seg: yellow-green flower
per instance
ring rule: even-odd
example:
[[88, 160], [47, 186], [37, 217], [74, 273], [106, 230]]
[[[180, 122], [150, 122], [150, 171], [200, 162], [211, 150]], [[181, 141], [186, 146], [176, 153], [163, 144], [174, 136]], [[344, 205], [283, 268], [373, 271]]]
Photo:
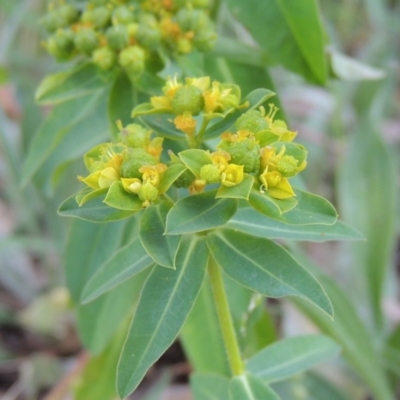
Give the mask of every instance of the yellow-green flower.
[[268, 171], [267, 167], [264, 172], [260, 175], [260, 179], [263, 185], [262, 186], [261, 191], [267, 190], [269, 195], [274, 198], [279, 199], [284, 199], [289, 198], [295, 196], [295, 194], [287, 178], [283, 177], [278, 171]]
[[180, 115], [177, 116], [174, 120], [175, 127], [189, 135], [193, 135], [195, 133], [196, 125], [196, 121], [192, 116], [190, 113], [186, 112], [184, 114]]
[[239, 184], [243, 181], [244, 175], [244, 165], [229, 164], [223, 172], [222, 171], [221, 178], [221, 184], [227, 187], [231, 187]]

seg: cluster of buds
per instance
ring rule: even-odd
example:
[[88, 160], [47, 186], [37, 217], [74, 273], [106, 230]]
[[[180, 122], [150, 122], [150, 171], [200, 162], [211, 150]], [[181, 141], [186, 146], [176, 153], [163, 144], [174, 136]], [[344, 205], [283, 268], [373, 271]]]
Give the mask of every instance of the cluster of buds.
[[115, 185], [124, 190], [127, 196], [133, 196], [141, 201], [143, 207], [147, 207], [158, 198], [160, 184], [168, 167], [160, 161], [163, 139], [158, 137], [151, 139], [151, 131], [147, 130], [138, 124], [131, 124], [124, 127], [118, 122], [120, 130], [118, 143], [106, 143], [96, 146], [85, 155], [84, 160], [89, 173], [88, 177], [78, 177], [93, 191], [107, 191]]
[[226, 187], [232, 187], [249, 182], [246, 177], [250, 178], [253, 186], [263, 193], [267, 192], [274, 199], [284, 199], [296, 196], [288, 180], [303, 170], [307, 164], [307, 151], [303, 146], [292, 142], [297, 133], [289, 130], [282, 120], [273, 120], [278, 108], [270, 104], [270, 110], [267, 115], [262, 107], [258, 110], [250, 110], [237, 119], [233, 132], [226, 132], [222, 135], [221, 140], [217, 147], [217, 151], [211, 153], [203, 150], [191, 150], [190, 156], [196, 159], [196, 163], [203, 166], [195, 171], [191, 168], [192, 160], [188, 160], [183, 151], [181, 160], [192, 172], [192, 180], [187, 187], [193, 192], [201, 192], [207, 184], [219, 184]]
[[171, 113], [176, 115], [173, 121], [176, 128], [189, 136], [194, 136], [196, 132], [197, 122], [196, 117], [201, 115], [207, 122], [216, 117], [223, 117], [229, 113], [240, 107], [241, 93], [239, 86], [232, 84], [215, 81], [211, 82], [210, 77], [192, 78], [186, 78], [185, 83], [179, 82], [176, 77], [167, 79], [165, 87], [163, 87], [163, 96], [156, 96], [151, 98], [148, 110], [133, 111], [133, 116], [149, 113]]
[[122, 67], [130, 77], [136, 78], [145, 68], [147, 61], [153, 58], [152, 54], [158, 50], [181, 54], [190, 52], [195, 49], [205, 51], [211, 48], [215, 40], [215, 33], [213, 25], [207, 14], [207, 10], [210, 6], [209, 1], [153, 0], [89, 0], [83, 5], [62, 0], [53, 0], [49, 6], [49, 11], [42, 21], [45, 28], [51, 35], [45, 44], [48, 51], [60, 61], [68, 60], [77, 55], [84, 55], [90, 57], [99, 68], [106, 71], [111, 70], [118, 66]]

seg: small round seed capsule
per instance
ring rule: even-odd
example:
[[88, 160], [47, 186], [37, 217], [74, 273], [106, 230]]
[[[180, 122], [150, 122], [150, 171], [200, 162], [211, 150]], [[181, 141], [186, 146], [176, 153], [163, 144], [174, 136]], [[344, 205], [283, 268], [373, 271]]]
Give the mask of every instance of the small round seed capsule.
[[110, 23], [111, 19], [111, 13], [109, 9], [105, 6], [101, 6], [94, 8], [90, 13], [90, 21], [93, 25], [95, 28], [100, 29], [106, 28]]
[[132, 11], [129, 7], [121, 5], [117, 7], [116, 7], [112, 13], [112, 20], [114, 24], [121, 24], [126, 25], [134, 21], [134, 15]]
[[119, 58], [119, 63], [124, 70], [130, 75], [134, 76], [139, 74], [144, 71], [145, 65], [145, 51], [141, 47], [137, 46], [130, 46], [121, 51]]
[[93, 63], [103, 70], [109, 70], [113, 68], [116, 64], [116, 55], [112, 49], [108, 47], [102, 47], [95, 50], [94, 51], [92, 57]]
[[150, 50], [154, 50], [158, 48], [161, 42], [162, 35], [160, 31], [157, 27], [153, 27], [140, 23], [135, 36], [138, 43], [143, 47]]
[[199, 30], [198, 30], [195, 35], [193, 39], [193, 43], [194, 47], [200, 51], [205, 52], [212, 50], [215, 44], [217, 36], [214, 30], [210, 28], [203, 28]]
[[59, 14], [61, 18], [65, 19], [69, 25], [73, 23], [77, 20], [79, 16], [79, 12], [73, 5], [69, 4], [64, 4], [56, 9], [55, 11]]
[[74, 42], [77, 49], [81, 52], [89, 55], [98, 47], [99, 43], [99, 38], [97, 33], [91, 28], [83, 28], [75, 34]]
[[141, 179], [142, 177], [142, 173], [138, 171], [142, 166], [147, 165], [156, 165], [157, 161], [154, 157], [146, 152], [142, 149], [138, 148], [129, 149], [125, 161], [121, 165], [121, 174], [123, 178], [134, 178]]
[[110, 47], [111, 48], [115, 50], [121, 50], [127, 46], [129, 42], [129, 38], [127, 28], [123, 25], [118, 25], [107, 28], [106, 35], [107, 42]]
[[48, 39], [47, 46], [48, 52], [56, 57], [57, 59], [62, 60], [68, 59], [72, 53], [74, 49], [74, 33], [69, 29], [60, 29]]
[[236, 120], [235, 126], [238, 131], [243, 130], [247, 130], [253, 133], [256, 133], [262, 130], [268, 129], [269, 125], [266, 120], [258, 110], [252, 110], [245, 113]]
[[184, 113], [184, 112], [188, 112], [192, 115], [197, 115], [203, 110], [204, 106], [204, 99], [202, 95], [202, 91], [198, 87], [189, 85], [190, 86], [184, 86], [180, 88], [176, 91], [175, 95], [171, 102], [172, 108], [175, 113], [180, 115]]

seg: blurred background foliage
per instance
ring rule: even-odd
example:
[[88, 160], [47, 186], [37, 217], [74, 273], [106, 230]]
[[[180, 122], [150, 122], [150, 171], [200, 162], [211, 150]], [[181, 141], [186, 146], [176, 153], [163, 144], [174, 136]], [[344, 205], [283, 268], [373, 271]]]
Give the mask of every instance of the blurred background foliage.
[[[362, 242], [301, 243], [288, 241], [287, 246], [318, 276], [333, 301], [335, 316], [334, 323], [300, 300], [259, 303], [252, 312], [242, 306], [250, 299], [237, 300], [235, 320], [240, 331], [240, 324], [254, 324], [244, 353], [252, 354], [251, 344], [258, 348], [274, 341], [276, 337], [290, 336], [319, 330], [334, 338], [342, 348], [341, 356], [320, 368], [275, 385], [275, 389], [287, 400], [338, 399], [395, 399], [400, 383], [399, 215], [400, 89], [400, 40], [400, 2], [392, 0], [361, 0], [319, 1], [320, 11], [329, 44], [331, 75], [339, 76], [327, 79], [315, 63], [325, 59], [312, 53], [313, 38], [303, 37], [306, 63], [282, 50], [282, 43], [273, 37], [278, 19], [265, 25], [262, 14], [251, 9], [245, 1], [217, 1], [215, 16], [219, 37], [215, 49], [205, 57], [205, 72], [215, 78], [240, 84], [245, 93], [257, 87], [275, 87], [283, 113], [310, 152], [309, 165], [299, 185], [329, 198], [337, 207], [341, 219], [359, 230], [367, 240]], [[24, 160], [34, 136], [50, 111], [49, 107], [39, 107], [34, 100], [35, 90], [45, 75], [68, 67], [56, 63], [45, 51], [41, 43], [45, 35], [39, 22], [46, 9], [44, 0], [0, 1], [0, 392], [6, 400], [42, 398], [49, 389], [48, 399], [60, 399], [74, 387], [76, 399], [111, 399], [114, 392], [113, 376], [101, 367], [115, 365], [124, 331], [124, 322], [117, 333], [104, 331], [111, 324], [106, 306], [96, 337], [89, 327], [91, 308], [81, 309], [76, 317], [66, 286], [63, 264], [79, 266], [84, 258], [89, 270], [99, 256], [86, 238], [108, 234], [117, 248], [131, 228], [124, 223], [115, 223], [105, 233], [103, 228], [60, 218], [55, 213], [60, 202], [78, 189], [76, 176], [81, 169], [80, 154], [70, 151], [69, 158], [61, 159], [47, 155], [35, 171], [23, 171]], [[160, 362], [145, 382], [146, 399], [161, 398], [160, 392], [175, 390], [171, 398], [183, 398], [189, 369], [178, 344]], [[196, 306], [182, 334], [184, 348], [191, 323], [198, 324], [196, 310]], [[200, 371], [204, 361], [192, 343], [190, 357]], [[96, 356], [89, 358], [79, 341], [90, 344]], [[67, 239], [70, 228], [83, 235], [72, 243]], [[206, 304], [211, 300], [203, 293], [199, 302]], [[62, 258], [66, 242], [72, 251]], [[251, 2], [257, 8], [266, 6], [261, 2]], [[80, 341], [76, 332], [77, 323], [80, 328]], [[125, 311], [131, 306], [120, 304]], [[21, 186], [23, 172], [26, 184]], [[239, 292], [233, 288], [234, 299]]]

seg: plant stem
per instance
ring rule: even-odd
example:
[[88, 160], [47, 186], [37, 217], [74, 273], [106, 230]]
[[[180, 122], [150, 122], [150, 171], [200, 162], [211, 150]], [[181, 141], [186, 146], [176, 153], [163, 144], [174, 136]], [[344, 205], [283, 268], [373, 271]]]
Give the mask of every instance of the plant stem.
[[242, 361], [234, 327], [224, 286], [223, 279], [220, 267], [215, 261], [211, 255], [210, 257], [208, 267], [208, 271], [215, 301], [215, 304], [221, 330], [232, 374], [235, 375], [241, 375], [244, 371], [244, 366]]

